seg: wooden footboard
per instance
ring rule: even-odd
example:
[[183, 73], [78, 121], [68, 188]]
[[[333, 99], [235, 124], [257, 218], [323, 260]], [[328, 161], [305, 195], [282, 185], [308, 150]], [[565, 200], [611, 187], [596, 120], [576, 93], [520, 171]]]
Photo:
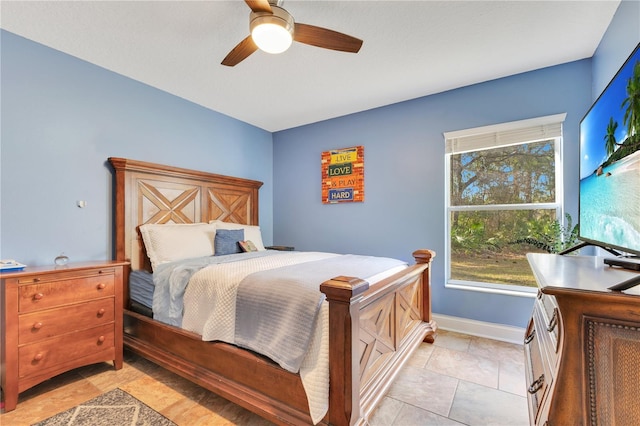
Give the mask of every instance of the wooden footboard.
[[367, 282], [355, 278], [339, 277], [321, 284], [321, 291], [325, 293], [330, 304], [330, 400], [328, 418], [329, 424], [342, 425], [366, 423], [368, 418], [387, 391], [396, 375], [418, 345], [424, 340], [433, 341], [438, 326], [431, 320], [430, 299], [430, 261], [436, 254], [429, 250], [419, 250], [413, 253], [417, 263], [406, 270], [370, 287]]
[[[322, 284], [321, 289], [327, 296], [329, 302], [330, 382], [329, 411], [321, 423], [336, 425], [365, 424], [377, 404], [384, 396], [396, 375], [415, 349], [425, 338], [432, 341], [437, 327], [430, 317], [430, 263], [434, 253], [428, 250], [420, 250], [414, 253], [416, 264], [397, 274], [372, 286], [358, 278], [338, 277]], [[266, 358], [226, 343], [202, 341], [199, 335], [163, 324], [128, 310], [125, 315], [125, 345], [134, 352], [278, 424], [311, 424], [307, 399], [299, 375], [288, 372]]]

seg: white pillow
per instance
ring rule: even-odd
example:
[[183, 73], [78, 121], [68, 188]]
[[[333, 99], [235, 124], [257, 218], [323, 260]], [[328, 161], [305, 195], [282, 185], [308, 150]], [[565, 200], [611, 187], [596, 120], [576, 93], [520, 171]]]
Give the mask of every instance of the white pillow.
[[214, 256], [214, 241], [216, 224], [200, 223], [194, 224], [147, 224], [140, 226], [140, 230], [145, 246], [147, 254], [151, 262], [153, 270], [158, 265], [165, 263], [188, 258], [210, 256]]
[[257, 247], [258, 251], [262, 251], [266, 250], [263, 244], [260, 227], [258, 226], [240, 224], [220, 221], [221, 220], [214, 220], [209, 222], [214, 225], [219, 229], [244, 229], [244, 240], [250, 240]]

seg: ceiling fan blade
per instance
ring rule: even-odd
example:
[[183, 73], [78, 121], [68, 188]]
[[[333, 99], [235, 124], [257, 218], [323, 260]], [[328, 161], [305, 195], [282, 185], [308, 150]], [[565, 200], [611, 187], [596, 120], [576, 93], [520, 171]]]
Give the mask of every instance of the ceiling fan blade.
[[231, 67], [236, 65], [245, 59], [258, 49], [251, 36], [249, 35], [231, 50], [227, 56], [223, 60], [220, 64], [227, 66], [231, 66]]
[[295, 23], [294, 36], [294, 40], [298, 42], [323, 48], [352, 53], [357, 53], [361, 48], [363, 41], [354, 37], [335, 31], [324, 28], [306, 24]]
[[268, 1], [269, 0], [245, 0], [245, 2], [250, 8], [253, 12], [262, 12], [273, 13], [270, 5]]

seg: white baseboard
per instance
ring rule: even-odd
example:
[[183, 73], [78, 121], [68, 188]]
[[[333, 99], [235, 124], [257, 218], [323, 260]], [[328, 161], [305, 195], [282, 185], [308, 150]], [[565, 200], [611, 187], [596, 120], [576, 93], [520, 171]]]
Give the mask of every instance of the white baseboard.
[[474, 320], [470, 319], [433, 313], [432, 317], [436, 322], [439, 329], [457, 332], [475, 336], [488, 338], [501, 341], [518, 344], [523, 344], [525, 329], [523, 328]]

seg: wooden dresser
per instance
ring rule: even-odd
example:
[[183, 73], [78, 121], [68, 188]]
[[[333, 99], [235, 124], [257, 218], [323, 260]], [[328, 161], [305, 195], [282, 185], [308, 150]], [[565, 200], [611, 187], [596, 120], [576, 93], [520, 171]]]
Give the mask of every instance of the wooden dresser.
[[603, 258], [588, 256], [566, 256], [543, 254], [529, 254], [528, 259], [540, 288], [534, 306], [533, 313], [525, 334], [525, 355], [530, 424], [535, 425], [640, 425], [640, 321], [640, 286], [618, 294], [608, 291], [608, 287], [633, 277], [636, 273], [604, 265]]
[[63, 266], [28, 267], [21, 271], [0, 273], [1, 331], [1, 344], [0, 353], [2, 380], [1, 384], [5, 401], [5, 412], [15, 409], [19, 393], [58, 374], [77, 367], [104, 361], [113, 361], [115, 368], [121, 369], [123, 361], [123, 316], [122, 307], [124, 262], [80, 262]]

